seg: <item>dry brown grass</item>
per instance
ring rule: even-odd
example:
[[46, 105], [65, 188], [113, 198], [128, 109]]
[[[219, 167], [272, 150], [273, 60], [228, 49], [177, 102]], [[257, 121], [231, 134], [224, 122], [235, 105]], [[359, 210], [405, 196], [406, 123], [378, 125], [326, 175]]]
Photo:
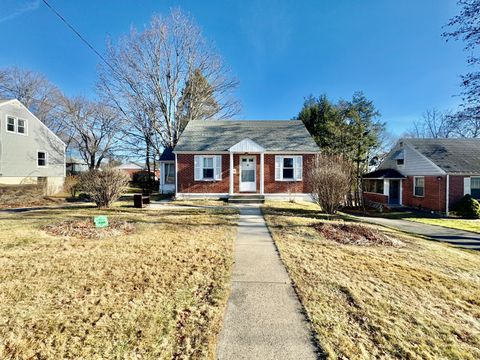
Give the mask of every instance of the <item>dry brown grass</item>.
[[48, 197], [45, 197], [43, 187], [35, 184], [23, 184], [21, 185], [0, 185], [0, 209], [23, 207], [46, 206], [58, 204], [61, 200]]
[[480, 253], [458, 249], [439, 243], [411, 237], [385, 229], [389, 237], [396, 237], [404, 243], [404, 247], [346, 245], [324, 238], [311, 224], [329, 221], [312, 206], [283, 203], [268, 203], [265, 210], [266, 219], [282, 257], [296, 286], [298, 293], [315, 330], [320, 347], [324, 350], [326, 357], [333, 359], [370, 359], [374, 358], [391, 359], [480, 359]]
[[[131, 209], [97, 210], [86, 208], [40, 211], [18, 214], [0, 214], [0, 359], [91, 359], [138, 359], [188, 359], [213, 358], [214, 349], [228, 293], [236, 218], [233, 210], [188, 209], [180, 211], [150, 211]], [[111, 218], [134, 223], [136, 229], [133, 234], [97, 239], [81, 239], [49, 235], [40, 229], [47, 224], [65, 219], [81, 219], [105, 213]]]

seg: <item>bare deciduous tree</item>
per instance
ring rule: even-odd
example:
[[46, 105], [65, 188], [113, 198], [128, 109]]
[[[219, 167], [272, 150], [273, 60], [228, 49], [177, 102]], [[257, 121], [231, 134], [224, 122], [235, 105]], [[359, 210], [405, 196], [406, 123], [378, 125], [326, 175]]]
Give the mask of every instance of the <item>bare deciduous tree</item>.
[[422, 115], [421, 119], [414, 122], [411, 128], [405, 134], [406, 137], [421, 138], [448, 138], [456, 135], [456, 125], [454, 121], [452, 121], [451, 116], [446, 112], [442, 112], [436, 109], [427, 109]]
[[65, 97], [63, 101], [64, 110], [66, 115], [64, 120], [69, 128], [72, 135], [72, 145], [78, 151], [80, 155], [87, 163], [90, 170], [98, 169], [105, 158], [112, 155], [118, 143], [120, 130], [122, 127], [122, 122], [117, 110], [106, 104], [99, 102], [93, 102], [80, 97], [70, 99]]
[[341, 156], [337, 155], [319, 155], [312, 166], [308, 178], [309, 184], [311, 188], [311, 195], [315, 202], [328, 214], [335, 214], [339, 208], [345, 201], [347, 196], [350, 192], [352, 187], [352, 174], [354, 173], [352, 163]]
[[15, 98], [22, 102], [23, 104], [54, 132], [60, 135], [64, 129], [64, 123], [59, 120], [61, 111], [61, 91], [43, 75], [39, 73], [15, 67], [0, 69], [0, 98]]
[[238, 83], [230, 77], [219, 56], [212, 51], [212, 46], [205, 41], [198, 26], [191, 19], [179, 10], [174, 10], [168, 17], [154, 16], [149, 25], [142, 32], [132, 29], [129, 35], [124, 37], [116, 44], [108, 43], [107, 64], [100, 64], [99, 89], [106, 99], [117, 107], [128, 120], [128, 134], [134, 139], [143, 138], [143, 143], [158, 153], [165, 147], [174, 147], [184, 127], [190, 120], [197, 119], [201, 120], [230, 117], [238, 113], [239, 103], [231, 96]]

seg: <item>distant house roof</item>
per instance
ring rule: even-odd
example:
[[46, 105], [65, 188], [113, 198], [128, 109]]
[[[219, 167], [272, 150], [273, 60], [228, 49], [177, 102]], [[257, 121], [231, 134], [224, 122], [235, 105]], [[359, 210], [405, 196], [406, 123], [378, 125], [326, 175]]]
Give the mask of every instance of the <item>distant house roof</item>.
[[143, 167], [135, 163], [126, 163], [128, 164], [123, 164], [116, 167], [118, 169], [136, 170], [143, 170]]
[[87, 162], [85, 160], [74, 157], [67, 157], [66, 159], [66, 163], [69, 164], [87, 164]]
[[195, 120], [189, 122], [181, 136], [173, 152], [212, 152], [216, 151], [227, 152], [230, 148], [244, 140], [249, 139], [267, 151], [308, 152], [318, 152], [319, 148], [303, 124], [300, 120], [282, 120], [278, 121], [262, 120], [244, 120], [240, 121], [232, 120], [211, 120], [207, 121], [199, 120]]
[[406, 177], [401, 174], [401, 173], [393, 169], [381, 169], [366, 174], [362, 177], [365, 179], [402, 179]]
[[405, 139], [403, 140], [412, 146], [412, 147], [426, 157], [447, 173], [451, 173], [480, 174], [480, 139], [469, 139], [459, 138], [450, 139]]
[[159, 161], [173, 161], [175, 160], [175, 156], [173, 152], [173, 148], [165, 148], [165, 149], [161, 155]]

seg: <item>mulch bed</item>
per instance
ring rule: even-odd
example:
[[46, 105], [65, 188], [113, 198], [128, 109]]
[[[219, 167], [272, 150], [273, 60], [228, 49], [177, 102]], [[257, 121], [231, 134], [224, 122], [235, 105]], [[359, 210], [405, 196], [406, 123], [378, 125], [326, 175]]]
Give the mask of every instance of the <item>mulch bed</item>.
[[402, 241], [389, 237], [380, 231], [373, 228], [358, 224], [340, 223], [330, 223], [324, 222], [322, 223], [314, 224], [313, 227], [328, 240], [334, 241], [346, 245], [369, 246], [385, 246], [400, 247], [404, 245]]
[[134, 225], [125, 221], [114, 219], [109, 219], [109, 226], [105, 228], [96, 228], [96, 227], [92, 219], [86, 219], [82, 220], [67, 220], [52, 224], [45, 225], [43, 228], [44, 231], [51, 235], [57, 236], [74, 237], [82, 239], [99, 239], [133, 233], [135, 229]]

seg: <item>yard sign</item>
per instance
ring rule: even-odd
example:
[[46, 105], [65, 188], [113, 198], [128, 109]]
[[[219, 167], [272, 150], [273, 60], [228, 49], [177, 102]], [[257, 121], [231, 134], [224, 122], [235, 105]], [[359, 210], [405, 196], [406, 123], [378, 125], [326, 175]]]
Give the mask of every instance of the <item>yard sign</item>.
[[95, 216], [94, 219], [94, 223], [95, 221], [96, 228], [103, 228], [108, 227], [109, 223], [108, 222], [108, 217], [106, 216]]

